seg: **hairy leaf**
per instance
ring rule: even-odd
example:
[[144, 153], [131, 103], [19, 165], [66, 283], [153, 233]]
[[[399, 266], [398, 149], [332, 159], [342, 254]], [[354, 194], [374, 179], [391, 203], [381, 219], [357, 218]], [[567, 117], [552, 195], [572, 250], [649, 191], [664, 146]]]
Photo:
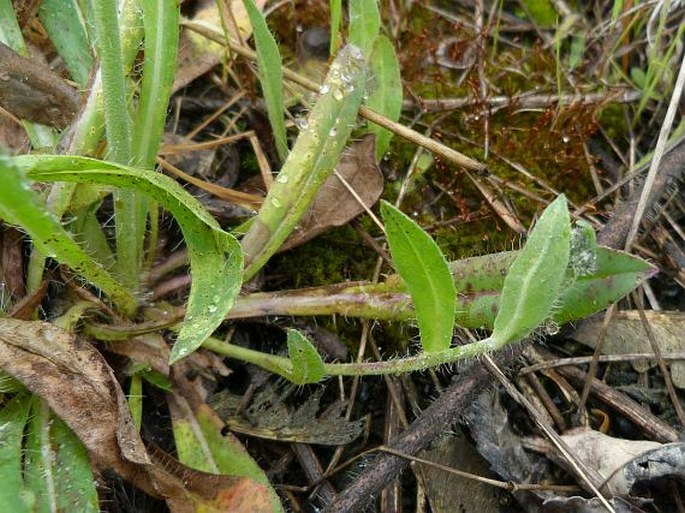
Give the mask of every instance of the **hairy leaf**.
[[450, 346], [455, 315], [456, 290], [445, 257], [431, 237], [407, 216], [388, 202], [382, 201], [381, 211], [385, 224], [388, 242], [395, 265], [411, 297], [420, 331], [423, 350], [429, 352], [434, 352], [446, 349]]
[[25, 488], [22, 473], [22, 445], [23, 435], [31, 404], [31, 396], [27, 392], [16, 396], [10, 401], [4, 405], [0, 412], [0, 476], [0, 502], [6, 510], [18, 513], [27, 513], [33, 510], [31, 506], [34, 499]]
[[553, 306], [559, 295], [561, 286], [565, 280], [567, 267], [569, 262], [571, 230], [569, 214], [565, 197], [561, 195], [547, 207], [537, 222], [524, 247], [519, 253], [508, 272], [503, 285], [499, 311], [495, 320], [492, 337], [497, 347], [522, 338], [531, 332], [548, 319]]
[[171, 354], [171, 363], [186, 356], [199, 347], [202, 343], [219, 325], [234, 302], [242, 283], [242, 255], [239, 245], [233, 236], [223, 231], [218, 224], [204, 209], [199, 202], [172, 179], [164, 175], [118, 165], [84, 157], [50, 156], [25, 156], [16, 158], [16, 162], [28, 169], [31, 177], [38, 180], [109, 184], [117, 187], [134, 188], [149, 195], [173, 214], [183, 231], [191, 262], [192, 283], [185, 320]]
[[83, 249], [74, 242], [70, 235], [54, 217], [47, 211], [45, 206], [31, 187], [24, 171], [15, 165], [19, 161], [0, 156], [0, 171], [3, 177], [3, 185], [0, 189], [0, 217], [11, 223], [19, 226], [29, 234], [37, 248], [44, 254], [55, 258], [68, 266], [106, 293], [121, 310], [127, 313], [134, 312], [138, 301], [98, 263], [91, 258]]
[[289, 329], [287, 332], [287, 338], [288, 354], [293, 367], [290, 378], [293, 383], [300, 384], [315, 383], [321, 380], [325, 374], [323, 361], [319, 353], [309, 340], [297, 330]]
[[271, 188], [254, 222], [242, 240], [246, 266], [245, 279], [251, 278], [278, 249], [300, 220], [314, 200], [318, 191], [336, 166], [355, 122], [365, 86], [366, 76], [365, 64], [358, 48], [348, 45], [340, 51], [332, 65], [322, 87], [321, 94], [307, 121], [308, 127], [301, 131], [292, 151]]

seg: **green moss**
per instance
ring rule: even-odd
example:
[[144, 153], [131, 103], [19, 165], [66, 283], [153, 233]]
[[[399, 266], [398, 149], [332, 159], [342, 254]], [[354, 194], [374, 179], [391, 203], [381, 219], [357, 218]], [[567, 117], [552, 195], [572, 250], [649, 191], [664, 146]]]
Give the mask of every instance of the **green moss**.
[[[346, 281], [367, 280], [371, 279], [376, 262], [377, 254], [360, 240], [355, 231], [348, 226], [333, 229], [316, 239], [275, 257], [270, 265], [270, 275], [275, 277], [278, 282], [278, 289], [326, 285], [340, 283]], [[361, 219], [364, 226], [369, 224], [370, 220], [364, 220], [364, 215]]]

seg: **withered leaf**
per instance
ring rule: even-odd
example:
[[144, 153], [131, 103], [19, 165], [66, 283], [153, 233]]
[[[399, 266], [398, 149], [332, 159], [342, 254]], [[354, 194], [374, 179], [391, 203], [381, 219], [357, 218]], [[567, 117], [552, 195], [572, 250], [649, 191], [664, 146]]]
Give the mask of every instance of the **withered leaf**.
[[22, 56], [0, 41], [0, 105], [17, 117], [35, 122], [60, 128], [68, 126], [78, 109], [79, 101], [79, 95], [76, 90], [51, 70], [48, 66]]
[[320, 401], [323, 389], [318, 390], [310, 395], [304, 403], [297, 407], [290, 407], [284, 403], [284, 395], [288, 395], [292, 388], [286, 388], [284, 392], [267, 385], [263, 390], [256, 395], [251, 406], [239, 417], [233, 414], [239, 402], [226, 391], [219, 391], [211, 397], [209, 403], [233, 431], [254, 436], [273, 440], [324, 445], [344, 445], [356, 439], [364, 430], [364, 419], [349, 421], [344, 420], [345, 404], [339, 401], [324, 412], [320, 412]]
[[304, 243], [331, 228], [344, 225], [363, 212], [364, 208], [360, 201], [369, 208], [376, 203], [383, 191], [383, 176], [375, 160], [375, 137], [369, 133], [345, 151], [336, 170], [356, 193], [359, 198], [358, 200], [334, 173], [324, 182], [307, 214], [303, 218], [296, 229], [281, 247], [279, 251], [284, 251]]
[[153, 448], [148, 452], [132, 420], [125, 397], [111, 370], [101, 355], [91, 344], [48, 323], [23, 321], [6, 318], [0, 320], [0, 368], [20, 381], [32, 392], [45, 400], [53, 411], [61, 418], [78, 437], [87, 449], [94, 464], [101, 469], [113, 469], [123, 477], [153, 496], [165, 499], [173, 512], [214, 511], [241, 511], [230, 505], [231, 497], [244, 501], [244, 489], [254, 484], [251, 480], [202, 473], [182, 465], [161, 451]]
[[[654, 354], [637, 311], [623, 311], [615, 314], [608, 325], [602, 350], [602, 354], [615, 355], [634, 353]], [[677, 352], [685, 349], [685, 341], [682, 336], [685, 329], [685, 313], [673, 311], [645, 311], [645, 315], [653, 331], [662, 353]], [[602, 319], [596, 316], [582, 322], [580, 326], [572, 335], [575, 340], [591, 347], [596, 347], [602, 323]], [[673, 361], [670, 365], [672, 378], [674, 385], [681, 389], [685, 389], [685, 362], [679, 361]], [[655, 359], [633, 361], [633, 366], [637, 372], [643, 372], [656, 364]]]

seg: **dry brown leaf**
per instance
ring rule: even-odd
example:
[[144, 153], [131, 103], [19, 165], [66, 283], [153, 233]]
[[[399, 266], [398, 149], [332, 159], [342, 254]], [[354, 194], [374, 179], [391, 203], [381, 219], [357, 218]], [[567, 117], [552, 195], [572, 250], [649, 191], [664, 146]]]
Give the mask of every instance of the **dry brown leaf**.
[[250, 511], [236, 507], [243, 503], [250, 504], [251, 496], [244, 491], [262, 487], [249, 479], [212, 475], [196, 471], [184, 466], [163, 452], [153, 448], [148, 452], [132, 420], [125, 397], [112, 372], [102, 356], [91, 344], [48, 323], [23, 321], [5, 318], [0, 320], [0, 368], [20, 381], [32, 392], [45, 400], [56, 414], [65, 421], [86, 447], [94, 464], [101, 469], [113, 469], [124, 478], [153, 496], [165, 499], [173, 512], [216, 511]]
[[[617, 355], [633, 353], [654, 354], [637, 311], [622, 311], [614, 315], [607, 328], [602, 353], [608, 355]], [[682, 312], [652, 311], [644, 311], [653, 331], [662, 353], [681, 351], [685, 350], [685, 316]], [[572, 335], [575, 340], [591, 347], [596, 347], [598, 338], [602, 323], [600, 318], [596, 317], [585, 321], [581, 325]], [[670, 364], [671, 372], [671, 378], [675, 386], [685, 389], [685, 362], [675, 361]], [[638, 360], [633, 362], [633, 366], [637, 372], [643, 372], [657, 364], [654, 360]]]
[[[561, 436], [571, 452], [589, 468], [593, 470], [602, 482], [596, 483], [601, 491], [607, 491], [613, 496], [628, 496], [636, 482], [679, 474], [682, 478], [683, 470], [683, 443], [667, 444], [645, 440], [631, 440], [612, 437], [597, 431], [585, 428], [579, 428], [568, 431]], [[566, 465], [564, 458], [560, 458], [556, 452], [546, 440], [537, 439], [537, 441], [527, 441], [526, 445], [543, 451], [562, 466]]]
[[[198, 77], [212, 69], [225, 59], [227, 54], [224, 46], [217, 44], [190, 30], [185, 29], [180, 33], [178, 64], [178, 69], [172, 89], [173, 93], [184, 87]], [[244, 40], [250, 37], [252, 31], [247, 14], [242, 0], [232, 0], [226, 3], [230, 6], [231, 13], [228, 17], [228, 33], [235, 37], [238, 30], [240, 37]], [[214, 0], [203, 0], [196, 3], [196, 7], [192, 21], [216, 27], [220, 33], [223, 25], [217, 4]], [[256, 5], [259, 9], [263, 8], [266, 0], [255, 0]]]
[[375, 160], [375, 137], [369, 133], [345, 151], [336, 170], [357, 194], [359, 200], [355, 197], [335, 174], [331, 175], [321, 187], [309, 211], [300, 222], [299, 226], [281, 247], [279, 251], [284, 251], [304, 243], [331, 228], [344, 225], [364, 211], [360, 199], [367, 208], [373, 206], [383, 192], [383, 176]]
[[61, 128], [68, 126], [77, 111], [79, 103], [79, 94], [75, 89], [57, 75], [46, 65], [38, 61], [24, 57], [14, 52], [11, 48], [0, 42], [0, 96], [0, 105], [18, 118]]

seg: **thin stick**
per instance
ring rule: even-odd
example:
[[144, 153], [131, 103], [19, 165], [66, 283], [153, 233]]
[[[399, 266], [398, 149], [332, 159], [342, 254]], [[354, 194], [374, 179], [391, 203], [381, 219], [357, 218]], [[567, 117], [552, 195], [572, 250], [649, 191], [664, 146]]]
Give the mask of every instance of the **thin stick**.
[[683, 88], [685, 85], [685, 53], [683, 53], [680, 69], [666, 115], [660, 131], [655, 150], [650, 166], [646, 181], [642, 190], [629, 233], [626, 240], [625, 249], [628, 252], [632, 246], [640, 224], [648, 203], [649, 197], [656, 178], [660, 163], [663, 156], [673, 122], [680, 100]]

